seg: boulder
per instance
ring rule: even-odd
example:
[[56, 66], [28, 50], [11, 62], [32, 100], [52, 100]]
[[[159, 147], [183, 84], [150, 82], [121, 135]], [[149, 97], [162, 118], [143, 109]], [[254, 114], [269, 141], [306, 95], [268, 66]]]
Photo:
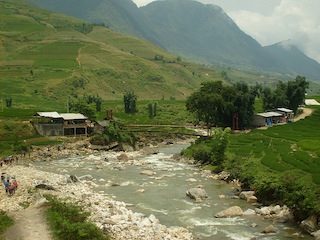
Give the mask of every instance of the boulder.
[[205, 190], [201, 188], [191, 188], [193, 189], [189, 189], [186, 193], [186, 195], [190, 197], [191, 198], [196, 200], [196, 202], [201, 202], [202, 200], [203, 199], [208, 197], [208, 196]]
[[307, 218], [307, 219], [302, 221], [300, 225], [303, 229], [309, 233], [315, 232], [320, 229], [318, 229], [317, 220], [317, 216], [316, 214], [312, 214], [312, 215]]
[[216, 214], [215, 215], [216, 218], [223, 218], [230, 217], [243, 216], [244, 214], [242, 210], [239, 206], [235, 206], [231, 207], [220, 212]]
[[249, 203], [253, 204], [257, 203], [257, 197], [253, 196], [252, 196], [248, 198], [247, 201]]
[[193, 178], [190, 178], [186, 180], [186, 182], [190, 182], [191, 183], [197, 182], [197, 180]]
[[320, 240], [320, 230], [317, 231], [313, 232], [312, 231], [311, 235], [314, 236], [315, 240]]
[[229, 178], [230, 174], [230, 173], [223, 171], [218, 174], [218, 179], [221, 180], [227, 180]]
[[254, 215], [257, 213], [252, 209], [246, 209], [248, 210], [244, 211], [244, 215]]
[[262, 233], [268, 234], [269, 233], [273, 233], [277, 232], [277, 228], [272, 225], [270, 225], [266, 227], [262, 230]]
[[70, 175], [67, 181], [69, 182], [70, 179], [70, 181], [76, 183], [74, 182], [78, 182], [81, 180], [75, 175]]
[[156, 174], [156, 173], [150, 170], [145, 170], [139, 173], [142, 175], [144, 175], [151, 176]]
[[240, 199], [248, 200], [250, 197], [254, 196], [255, 192], [253, 191], [242, 191], [239, 195]]
[[78, 178], [81, 180], [92, 181], [93, 179], [92, 175], [88, 174], [86, 175], [84, 175]]
[[127, 155], [126, 154], [122, 154], [118, 156], [117, 159], [121, 161], [127, 162], [129, 159]]
[[154, 147], [146, 147], [142, 149], [141, 152], [143, 155], [150, 155], [159, 153], [159, 149]]

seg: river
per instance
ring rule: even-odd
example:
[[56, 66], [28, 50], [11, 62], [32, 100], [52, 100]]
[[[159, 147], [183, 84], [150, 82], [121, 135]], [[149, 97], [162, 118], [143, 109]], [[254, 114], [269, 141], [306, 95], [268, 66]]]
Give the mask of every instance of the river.
[[[125, 162], [117, 160], [114, 152], [100, 152], [93, 155], [80, 155], [53, 161], [36, 163], [35, 167], [42, 170], [62, 174], [73, 174], [80, 176], [88, 174], [92, 175], [97, 186], [95, 190], [104, 192], [113, 196], [116, 200], [126, 202], [131, 210], [149, 215], [153, 213], [166, 227], [175, 226], [187, 227], [199, 240], [209, 240], [216, 239], [220, 240], [229, 239], [245, 240], [254, 239], [297, 239], [292, 235], [302, 230], [294, 224], [273, 223], [272, 220], [265, 220], [256, 215], [246, 215], [242, 217], [228, 218], [223, 219], [213, 217], [217, 212], [232, 206], [240, 206], [243, 211], [256, 208], [243, 200], [233, 199], [232, 185], [218, 180], [214, 180], [203, 177], [198, 167], [173, 160], [172, 156], [188, 146], [188, 144], [175, 144], [159, 149], [159, 153], [142, 157], [137, 157], [132, 161]], [[186, 191], [201, 184], [209, 196], [200, 203], [186, 196]], [[261, 233], [262, 229], [272, 224], [278, 229], [277, 233], [266, 235]], [[146, 169], [149, 169], [157, 174], [151, 176], [139, 174]], [[310, 235], [303, 234], [304, 239], [313, 239]], [[191, 182], [185, 181], [191, 178], [196, 179]], [[221, 198], [222, 194], [226, 198]]]

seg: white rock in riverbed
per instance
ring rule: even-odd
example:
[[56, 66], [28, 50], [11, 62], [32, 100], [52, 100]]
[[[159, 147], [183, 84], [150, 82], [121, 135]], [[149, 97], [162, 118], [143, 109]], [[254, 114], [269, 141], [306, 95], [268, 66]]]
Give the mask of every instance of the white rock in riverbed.
[[[192, 235], [187, 229], [175, 227], [169, 228], [160, 224], [153, 214], [146, 218], [142, 213], [137, 213], [133, 212], [127, 208], [125, 203], [116, 201], [111, 196], [94, 192], [90, 189], [96, 186], [92, 181], [86, 181], [67, 184], [68, 175], [60, 175], [47, 172], [43, 172], [29, 167], [17, 166], [9, 167], [1, 169], [12, 175], [15, 175], [20, 184], [17, 191], [10, 199], [10, 205], [8, 205], [8, 198], [3, 191], [0, 191], [0, 210], [7, 211], [17, 211], [23, 209], [23, 205], [35, 203], [37, 199], [42, 199], [42, 194], [51, 194], [70, 202], [83, 205], [86, 211], [90, 212], [89, 221], [93, 222], [98, 227], [107, 232], [112, 233], [112, 239], [130, 240], [135, 239], [146, 239], [161, 240], [165, 239], [176, 240], [190, 240], [194, 239]], [[41, 183], [51, 186], [58, 191], [41, 190], [41, 189], [35, 190], [35, 186]]]

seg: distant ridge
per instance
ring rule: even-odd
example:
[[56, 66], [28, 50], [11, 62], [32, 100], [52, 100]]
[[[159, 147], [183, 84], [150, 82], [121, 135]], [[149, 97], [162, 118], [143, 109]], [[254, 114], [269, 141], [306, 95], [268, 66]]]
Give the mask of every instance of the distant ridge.
[[313, 79], [320, 80], [320, 63], [313, 61], [297, 48], [293, 51], [284, 51], [274, 46], [262, 47], [256, 40], [244, 33], [220, 7], [210, 4], [206, 5], [192, 0], [169, 0], [155, 1], [139, 9], [131, 0], [95, 0], [91, 1], [83, 0], [24, 0], [28, 2], [52, 10], [68, 14], [93, 23], [103, 23], [114, 30], [133, 35], [151, 42], [166, 50], [194, 61], [224, 66], [232, 66], [246, 69], [255, 68], [262, 71], [269, 71], [292, 76], [299, 74]]

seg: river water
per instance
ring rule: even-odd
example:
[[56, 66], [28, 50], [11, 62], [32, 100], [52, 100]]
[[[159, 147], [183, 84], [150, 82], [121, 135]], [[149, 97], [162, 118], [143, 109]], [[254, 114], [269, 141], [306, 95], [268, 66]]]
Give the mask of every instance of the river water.
[[[134, 159], [134, 164], [126, 164], [117, 160], [113, 152], [103, 152], [93, 155], [80, 155], [53, 161], [36, 163], [35, 167], [42, 170], [62, 174], [73, 174], [80, 176], [87, 174], [92, 175], [97, 186], [95, 191], [103, 191], [118, 200], [129, 204], [131, 210], [143, 213], [147, 216], [151, 214], [155, 215], [163, 225], [187, 227], [199, 240], [210, 240], [215, 239], [219, 240], [230, 239], [244, 240], [255, 239], [299, 239], [291, 234], [302, 231], [294, 224], [274, 223], [270, 220], [265, 220], [256, 215], [246, 215], [242, 217], [220, 219], [213, 216], [220, 211], [232, 206], [240, 206], [243, 211], [256, 208], [243, 200], [230, 198], [234, 195], [231, 189], [231, 185], [221, 181], [204, 178], [199, 169], [195, 166], [173, 160], [172, 156], [188, 146], [188, 144], [176, 144], [159, 149], [159, 153], [144, 157], [138, 157]], [[186, 191], [201, 184], [209, 196], [200, 203], [186, 196]], [[261, 233], [262, 229], [272, 224], [277, 227], [278, 233], [266, 235]], [[147, 168], [156, 173], [153, 177], [139, 174]], [[303, 239], [313, 239], [310, 235], [303, 234]], [[195, 179], [196, 182], [187, 182], [190, 178]], [[225, 198], [218, 197], [225, 194]]]

